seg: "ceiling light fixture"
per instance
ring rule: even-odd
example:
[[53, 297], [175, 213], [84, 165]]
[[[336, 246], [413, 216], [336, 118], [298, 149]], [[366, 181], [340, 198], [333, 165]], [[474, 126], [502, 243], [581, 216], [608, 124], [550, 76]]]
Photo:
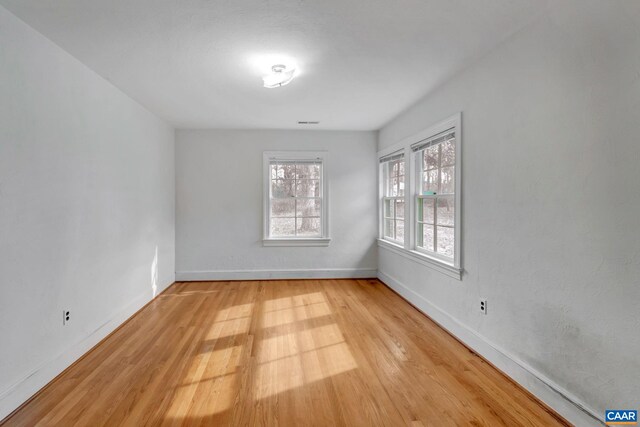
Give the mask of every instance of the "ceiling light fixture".
[[264, 88], [275, 88], [280, 87], [286, 85], [291, 82], [296, 75], [296, 68], [292, 67], [288, 68], [282, 64], [277, 64], [272, 66], [271, 73], [263, 77]]

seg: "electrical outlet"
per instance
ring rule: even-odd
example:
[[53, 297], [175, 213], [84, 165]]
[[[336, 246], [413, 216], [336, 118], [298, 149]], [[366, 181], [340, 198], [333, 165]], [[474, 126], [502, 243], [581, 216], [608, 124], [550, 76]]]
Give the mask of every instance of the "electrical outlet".
[[487, 314], [487, 299], [480, 299], [480, 301], [479, 305], [481, 313], [485, 315]]
[[70, 311], [66, 310], [63, 310], [63, 326], [68, 324], [70, 320]]

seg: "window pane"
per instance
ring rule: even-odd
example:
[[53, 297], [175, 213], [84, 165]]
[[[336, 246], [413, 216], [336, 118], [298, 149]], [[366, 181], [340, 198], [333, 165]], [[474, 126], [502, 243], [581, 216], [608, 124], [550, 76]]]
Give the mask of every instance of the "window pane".
[[404, 175], [404, 161], [402, 160], [403, 161], [398, 161], [399, 167], [399, 175]]
[[427, 199], [422, 199], [423, 207], [422, 218], [421, 220], [427, 223], [433, 224], [435, 219], [434, 214], [434, 212], [435, 200], [431, 198]]
[[272, 181], [272, 198], [279, 198], [294, 197], [294, 182], [296, 181], [290, 180], [283, 180], [280, 179]]
[[437, 252], [441, 254], [449, 257], [453, 257], [454, 253], [454, 240], [455, 242], [454, 233], [454, 229], [449, 227], [437, 227], [438, 238], [437, 239]]
[[397, 196], [398, 194], [398, 181], [397, 177], [394, 177], [389, 180], [389, 187], [388, 196], [393, 197]]
[[297, 180], [296, 197], [320, 197], [320, 180], [310, 180], [304, 179], [306, 180]]
[[289, 217], [291, 218], [295, 216], [295, 199], [272, 199], [271, 204], [271, 217]]
[[278, 166], [278, 178], [281, 179], [294, 179], [295, 177], [295, 169], [296, 165], [294, 164], [288, 163], [290, 164], [282, 164]]
[[296, 217], [319, 217], [321, 210], [321, 199], [298, 199], [297, 202]]
[[455, 194], [455, 167], [445, 167], [441, 169], [441, 183], [440, 190], [439, 194]]
[[[418, 231], [419, 235], [418, 236], [418, 246], [430, 251], [434, 251], [434, 226], [426, 224], [419, 224]], [[420, 238], [422, 240], [420, 243]]]
[[[280, 164], [278, 165], [272, 165], [272, 167], [276, 170], [274, 180], [275, 178], [280, 179], [284, 179], [285, 177], [285, 173], [284, 166]], [[290, 177], [288, 178], [292, 178], [294, 177]]]
[[438, 168], [439, 145], [435, 145], [425, 149], [423, 152], [423, 166], [424, 170], [429, 170]]
[[448, 197], [446, 198], [438, 198], [437, 205], [437, 221], [438, 225], [446, 225], [453, 226], [455, 219], [455, 214], [454, 201], [453, 197]]
[[297, 236], [309, 236], [320, 235], [320, 218], [297, 218], [298, 227], [298, 231]]
[[451, 139], [442, 143], [442, 151], [441, 166], [455, 165], [455, 139]]
[[282, 163], [269, 165], [270, 193], [270, 208], [269, 236], [274, 237], [322, 237], [322, 195], [321, 191], [322, 163], [315, 164], [302, 161], [282, 161]]
[[400, 219], [403, 219], [404, 217], [404, 208], [405, 202], [402, 200], [395, 200], [395, 209], [396, 217]]
[[432, 171], [423, 172], [423, 192], [430, 192], [437, 193], [438, 189], [438, 170], [430, 170]]
[[404, 221], [402, 220], [397, 220], [395, 221], [396, 233], [396, 240], [403, 241], [404, 241]]
[[384, 217], [391, 218], [395, 217], [394, 216], [394, 201], [390, 199], [385, 199], [384, 202]]
[[270, 235], [273, 237], [290, 237], [295, 235], [295, 219], [291, 218], [271, 218]]
[[296, 175], [298, 179], [320, 179], [320, 165], [316, 164], [301, 164], [296, 166]]
[[399, 178], [398, 176], [398, 187], [397, 196], [404, 196], [404, 188], [405, 184], [404, 180], [404, 176], [400, 176]]
[[385, 219], [384, 224], [384, 236], [390, 238], [394, 239], [394, 220], [390, 219]]

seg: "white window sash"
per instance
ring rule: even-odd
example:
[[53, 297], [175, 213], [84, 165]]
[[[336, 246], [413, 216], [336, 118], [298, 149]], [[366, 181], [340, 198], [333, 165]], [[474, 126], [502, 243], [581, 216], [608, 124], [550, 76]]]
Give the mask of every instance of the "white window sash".
[[[403, 149], [382, 157], [379, 160], [381, 172], [381, 195], [380, 212], [379, 237], [385, 240], [398, 244], [404, 245], [404, 236], [402, 240], [397, 239], [397, 222], [402, 221], [404, 225], [404, 233], [406, 237], [406, 194], [407, 190], [406, 185], [406, 165], [404, 151]], [[390, 177], [389, 173], [392, 163], [401, 162], [403, 162], [404, 170], [401, 176], [399, 167], [396, 175]], [[402, 219], [397, 218], [396, 207], [396, 201], [405, 201], [405, 213]], [[392, 201], [394, 206], [393, 211], [393, 217], [389, 217], [385, 215], [384, 207], [387, 200]], [[395, 190], [395, 196], [390, 196], [390, 187], [392, 182], [392, 178], [398, 178], [397, 188]], [[387, 220], [393, 221], [393, 237], [387, 236], [386, 227]], [[398, 194], [402, 186], [403, 196]], [[401, 187], [399, 178], [402, 176], [403, 180]]]
[[[405, 202], [405, 196], [398, 196], [394, 197], [388, 196], [383, 197], [383, 202], [382, 217], [383, 221], [382, 228], [382, 238], [396, 243], [404, 244], [404, 236], [402, 240], [397, 239], [397, 222], [400, 221], [404, 223], [406, 229], [406, 211], [403, 218], [398, 218], [397, 215], [396, 202], [400, 201]], [[393, 210], [393, 216], [386, 216], [384, 206], [387, 201], [393, 202], [394, 207]], [[387, 236], [385, 226], [386, 228], [386, 221], [388, 220], [393, 221], [394, 227], [393, 237]], [[406, 204], [405, 206], [405, 212], [406, 210]]]
[[[435, 146], [456, 138], [455, 129], [449, 129], [441, 133], [411, 146], [415, 159], [414, 164], [416, 171], [416, 186], [414, 190], [415, 204], [415, 230], [414, 241], [415, 250], [451, 264], [455, 264], [456, 254], [459, 249], [454, 237], [454, 256], [448, 256], [437, 252], [438, 242], [438, 227], [452, 228], [455, 235], [458, 224], [454, 217], [454, 225], [452, 226], [438, 224], [437, 211], [437, 204], [439, 200], [453, 198], [455, 208], [456, 204], [455, 193], [441, 193], [438, 191], [434, 194], [423, 195], [424, 173], [428, 171], [424, 169], [424, 153], [427, 148]], [[430, 224], [419, 220], [419, 210], [423, 199], [430, 199], [434, 200], [434, 224]], [[418, 243], [422, 236], [419, 236], [421, 228], [419, 224], [428, 225], [433, 227], [433, 236], [434, 248], [430, 249], [424, 246], [419, 246]], [[446, 167], [456, 167], [456, 160], [453, 165], [441, 163], [442, 159], [442, 149], [439, 147], [438, 163], [437, 168], [432, 170], [437, 170], [437, 181], [440, 186], [442, 175], [442, 169]], [[458, 145], [456, 140], [455, 150], [456, 158], [458, 154], [457, 149]]]

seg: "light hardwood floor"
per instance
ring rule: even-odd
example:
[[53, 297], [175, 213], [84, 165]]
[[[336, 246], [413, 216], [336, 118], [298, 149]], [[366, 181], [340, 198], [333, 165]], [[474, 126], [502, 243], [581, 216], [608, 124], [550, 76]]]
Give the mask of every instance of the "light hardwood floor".
[[550, 426], [567, 424], [497, 370], [478, 357], [377, 280], [308, 280], [296, 281], [202, 282], [176, 283], [6, 420], [5, 426], [198, 425], [216, 426], [233, 425], [297, 426], [307, 425], [383, 426]]

